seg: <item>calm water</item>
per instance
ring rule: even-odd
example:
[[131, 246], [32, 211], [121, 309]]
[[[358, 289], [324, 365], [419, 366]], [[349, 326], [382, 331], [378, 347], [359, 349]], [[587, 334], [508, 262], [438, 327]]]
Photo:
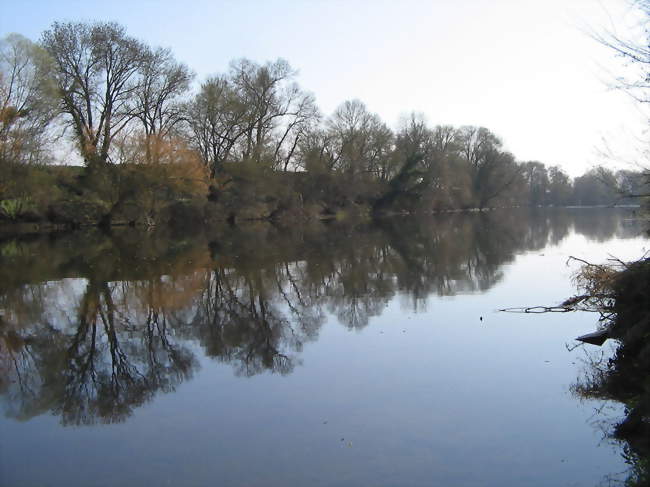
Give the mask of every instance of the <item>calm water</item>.
[[631, 212], [612, 210], [551, 210], [449, 215], [435, 219], [394, 218], [377, 225], [316, 224], [286, 229], [259, 224], [192, 235], [124, 230], [107, 235], [97, 231], [0, 241], [0, 484], [8, 486], [102, 486], [106, 485], [237, 486], [594, 486], [626, 468], [620, 446], [603, 437], [602, 416], [621, 414], [615, 405], [579, 401], [569, 390], [597, 348], [569, 350], [576, 336], [595, 330], [593, 314], [526, 315], [495, 312], [502, 307], [557, 304], [575, 292], [570, 278], [577, 265], [565, 265], [569, 255], [600, 262], [613, 255], [623, 259], [639, 258], [648, 244], [641, 223], [633, 221]]

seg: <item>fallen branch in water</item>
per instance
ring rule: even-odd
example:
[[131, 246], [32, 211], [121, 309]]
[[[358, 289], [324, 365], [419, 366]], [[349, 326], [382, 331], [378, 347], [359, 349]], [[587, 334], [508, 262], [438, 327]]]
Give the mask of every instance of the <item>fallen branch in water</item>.
[[569, 298], [560, 304], [553, 306], [538, 306], [516, 307], [500, 309], [498, 311], [505, 312], [534, 314], [547, 313], [563, 313], [577, 311], [600, 313], [600, 322], [608, 322], [613, 316], [613, 287], [615, 280], [621, 271], [627, 268], [627, 264], [619, 259], [613, 257], [609, 259], [612, 263], [607, 265], [593, 264], [581, 258], [570, 256], [567, 260], [567, 265], [573, 261], [581, 263], [582, 267], [574, 276], [574, 280], [577, 286], [583, 293]]
[[497, 310], [500, 312], [523, 313], [548, 313], [552, 312], [559, 313], [563, 313], [575, 311], [581, 311], [598, 312], [597, 310], [568, 306], [564, 306], [564, 304], [559, 306], [541, 306], [519, 307], [506, 308]]

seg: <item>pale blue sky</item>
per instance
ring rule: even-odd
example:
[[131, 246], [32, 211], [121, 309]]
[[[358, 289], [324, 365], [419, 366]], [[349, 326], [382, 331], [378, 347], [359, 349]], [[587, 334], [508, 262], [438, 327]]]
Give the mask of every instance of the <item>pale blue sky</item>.
[[323, 112], [328, 115], [344, 99], [359, 98], [394, 128], [400, 116], [413, 110], [423, 112], [431, 123], [485, 125], [504, 139], [505, 145], [521, 160], [539, 160], [549, 165], [560, 164], [573, 176], [601, 161], [596, 154], [604, 136], [618, 153], [631, 158], [630, 139], [641, 134], [648, 123], [626, 95], [608, 89], [604, 81], [615, 64], [613, 56], [583, 33], [585, 26], [599, 29], [608, 25], [608, 16], [618, 19], [624, 10], [625, 0], [406, 0], [389, 2], [380, 0], [154, 1], [122, 1], [102, 2], [69, 0], [5, 2], [0, 7], [0, 36], [16, 31], [34, 40], [55, 20], [115, 20], [126, 26], [129, 33], [153, 45], [171, 46], [177, 57], [197, 72], [199, 82], [210, 74], [226, 71], [229, 61], [242, 56], [261, 61], [283, 57], [299, 72], [298, 80], [302, 87], [314, 93]]

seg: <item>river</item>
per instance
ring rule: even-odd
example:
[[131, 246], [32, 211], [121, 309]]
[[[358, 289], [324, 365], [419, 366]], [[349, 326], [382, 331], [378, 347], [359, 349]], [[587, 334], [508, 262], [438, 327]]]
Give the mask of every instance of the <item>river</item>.
[[623, 414], [618, 405], [578, 399], [570, 390], [595, 355], [611, 353], [612, 345], [577, 347], [575, 337], [596, 330], [597, 316], [587, 313], [522, 314], [497, 312], [499, 308], [558, 304], [576, 292], [571, 277], [579, 266], [570, 256], [593, 262], [640, 258], [649, 242], [643, 225], [629, 209], [539, 209], [447, 214], [433, 217], [392, 217], [375, 223], [317, 222], [283, 228], [267, 224], [245, 224], [189, 234], [162, 229], [147, 231], [128, 228], [0, 238], [0, 484], [8, 486], [292, 486], [595, 486], [626, 469], [621, 445], [605, 437], [601, 418]]

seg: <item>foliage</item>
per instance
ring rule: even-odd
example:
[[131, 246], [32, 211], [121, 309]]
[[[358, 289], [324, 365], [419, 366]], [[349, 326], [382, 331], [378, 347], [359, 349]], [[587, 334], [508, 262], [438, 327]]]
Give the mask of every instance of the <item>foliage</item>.
[[137, 223], [147, 225], [159, 223], [165, 209], [175, 202], [183, 200], [204, 199], [207, 192], [207, 175], [204, 167], [196, 153], [187, 147], [182, 139], [154, 136], [137, 135], [120, 140], [119, 149], [122, 162], [119, 166], [108, 165], [101, 167], [88, 168], [83, 177], [85, 196], [97, 198], [107, 206], [106, 223]]
[[0, 200], [0, 213], [11, 220], [15, 220], [25, 212], [32, 207], [32, 201], [28, 198], [19, 198], [13, 199]]

